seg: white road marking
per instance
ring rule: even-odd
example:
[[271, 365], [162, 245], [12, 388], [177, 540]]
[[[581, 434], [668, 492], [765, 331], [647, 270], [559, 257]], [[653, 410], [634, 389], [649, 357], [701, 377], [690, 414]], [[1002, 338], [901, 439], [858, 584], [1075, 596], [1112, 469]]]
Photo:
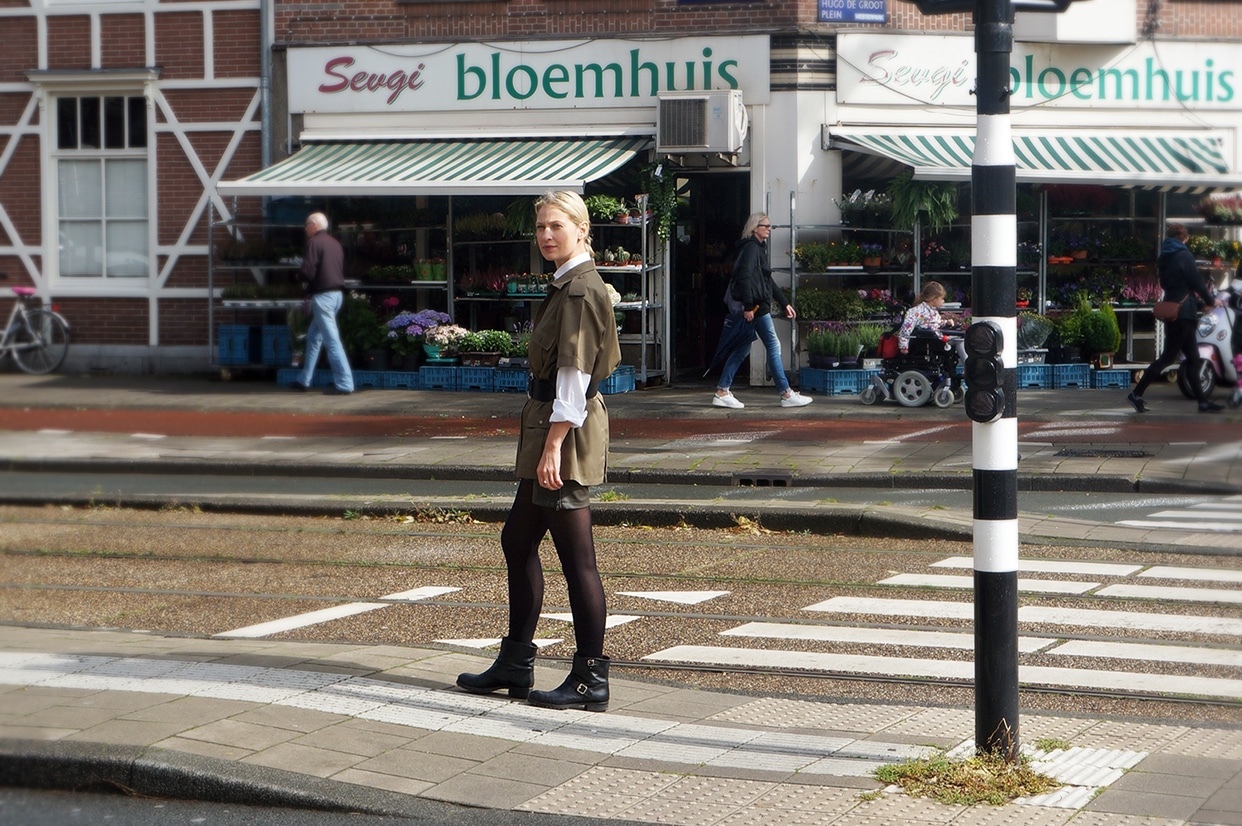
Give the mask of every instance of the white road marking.
[[[787, 623], [752, 622], [721, 632], [721, 636], [730, 636], [845, 643], [973, 650], [975, 644], [973, 632], [968, 631], [931, 631], [833, 626], [806, 625]], [[1057, 642], [1052, 638], [1018, 637], [1018, 650], [1023, 653], [1033, 653]]]
[[167, 437], [162, 434], [134, 433], [130, 434], [131, 438], [147, 440], [161, 440]]
[[1235, 582], [1242, 583], [1242, 570], [1197, 568], [1170, 566], [1154, 566], [1139, 574], [1139, 578], [1155, 578], [1194, 581]]
[[[435, 642], [462, 647], [481, 649], [497, 646], [501, 642], [501, 638], [480, 638], [476, 639], [436, 639]], [[533, 641], [537, 648], [558, 644], [564, 640], [560, 638], [538, 638]]]
[[[1112, 628], [1242, 636], [1242, 619], [1208, 616], [1193, 616], [1039, 606], [1019, 607], [1018, 622], [1097, 628]], [[869, 615], [946, 618], [973, 620], [973, 604], [947, 601], [835, 597], [807, 607], [802, 610]]]
[[665, 591], [663, 592], [617, 592], [619, 595], [689, 605], [697, 604], [730, 594], [730, 591]]
[[[1017, 566], [1019, 572], [1059, 573], [1095, 576], [1128, 576], [1143, 569], [1141, 565], [1071, 561], [1067, 560], [1027, 560], [1019, 559]], [[973, 569], [973, 560], [970, 556], [950, 557], [932, 564], [931, 567], [939, 567]]]
[[[956, 661], [731, 648], [686, 645], [672, 647], [643, 658], [655, 661], [810, 670], [828, 672], [908, 676], [973, 681], [974, 663], [967, 661]], [[1242, 698], [1242, 680], [1031, 666], [1019, 667], [1019, 681], [1024, 684], [1213, 697]]]
[[[878, 584], [884, 585], [972, 590], [974, 586], [974, 577], [965, 576], [917, 574], [900, 574], [879, 581]], [[1018, 590], [1023, 592], [1053, 594], [1083, 594], [1100, 586], [1099, 582], [1084, 582], [1060, 580], [1043, 580], [1018, 578]]]
[[[387, 607], [393, 603], [387, 602], [360, 602], [340, 605], [227, 631], [212, 636], [219, 638], [257, 638], [339, 619]], [[426, 586], [421, 588], [389, 595], [380, 598], [386, 600], [414, 602], [461, 590], [455, 587]]]
[[1136, 660], [1152, 662], [1179, 663], [1242, 667], [1242, 651], [1224, 649], [1169, 645], [1099, 641], [1076, 640], [1066, 642], [1044, 653], [1068, 656]]
[[1161, 529], [1173, 529], [1183, 531], [1189, 530], [1202, 533], [1215, 532], [1227, 533], [1240, 531], [1240, 526], [1232, 523], [1206, 522], [1195, 521], [1191, 523], [1183, 522], [1142, 520], [1121, 520], [1115, 523], [1122, 526]]
[[1204, 602], [1234, 604], [1242, 604], [1242, 590], [1173, 587], [1123, 584], [1117, 584], [1101, 589], [1097, 594], [1102, 596], [1119, 597], [1185, 602]]

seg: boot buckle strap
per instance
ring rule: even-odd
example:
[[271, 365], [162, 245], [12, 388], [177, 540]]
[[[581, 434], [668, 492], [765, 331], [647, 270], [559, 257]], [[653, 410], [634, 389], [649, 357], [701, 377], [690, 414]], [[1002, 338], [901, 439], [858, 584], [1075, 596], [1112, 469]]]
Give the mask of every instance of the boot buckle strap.
[[589, 687], [583, 683], [579, 683], [575, 688], [576, 692], [580, 695], [585, 695], [589, 692]]

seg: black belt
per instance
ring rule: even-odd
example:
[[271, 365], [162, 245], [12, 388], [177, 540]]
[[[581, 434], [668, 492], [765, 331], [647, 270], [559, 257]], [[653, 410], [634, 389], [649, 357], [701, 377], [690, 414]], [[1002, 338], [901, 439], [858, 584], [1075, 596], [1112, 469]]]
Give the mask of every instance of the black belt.
[[[541, 402], [553, 402], [556, 398], [556, 381], [552, 379], [539, 379], [532, 376], [528, 380], [528, 394], [531, 399]], [[598, 391], [596, 386], [592, 385], [588, 389], [586, 396], [588, 399], [594, 397]]]

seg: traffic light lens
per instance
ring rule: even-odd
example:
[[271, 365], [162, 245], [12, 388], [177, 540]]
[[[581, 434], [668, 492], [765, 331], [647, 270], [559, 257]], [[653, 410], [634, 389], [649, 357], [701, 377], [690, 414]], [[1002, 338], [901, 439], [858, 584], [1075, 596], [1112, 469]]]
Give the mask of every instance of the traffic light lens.
[[1004, 409], [1004, 393], [1002, 389], [980, 390], [972, 390], [968, 388], [963, 402], [968, 418], [974, 422], [985, 423], [991, 423], [996, 421], [1002, 416]]
[[1002, 344], [1002, 335], [998, 327], [991, 323], [976, 323], [968, 327], [964, 339], [964, 344], [968, 355], [992, 358], [1000, 352]]

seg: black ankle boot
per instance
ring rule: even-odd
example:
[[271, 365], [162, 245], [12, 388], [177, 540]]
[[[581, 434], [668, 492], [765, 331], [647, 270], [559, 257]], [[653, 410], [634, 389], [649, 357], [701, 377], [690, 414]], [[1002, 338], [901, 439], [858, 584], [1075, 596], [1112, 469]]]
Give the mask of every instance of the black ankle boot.
[[478, 694], [488, 694], [501, 689], [508, 689], [509, 696], [518, 699], [526, 699], [534, 682], [534, 661], [537, 648], [533, 643], [518, 643], [506, 637], [501, 640], [499, 653], [494, 663], [482, 674], [460, 674], [457, 679], [457, 685], [468, 692]]
[[571, 672], [561, 686], [552, 691], [530, 691], [528, 699], [529, 703], [536, 706], [555, 709], [583, 708], [588, 711], [601, 712], [606, 711], [609, 703], [609, 690], [608, 677], [610, 658], [603, 656], [588, 658], [575, 653]]

